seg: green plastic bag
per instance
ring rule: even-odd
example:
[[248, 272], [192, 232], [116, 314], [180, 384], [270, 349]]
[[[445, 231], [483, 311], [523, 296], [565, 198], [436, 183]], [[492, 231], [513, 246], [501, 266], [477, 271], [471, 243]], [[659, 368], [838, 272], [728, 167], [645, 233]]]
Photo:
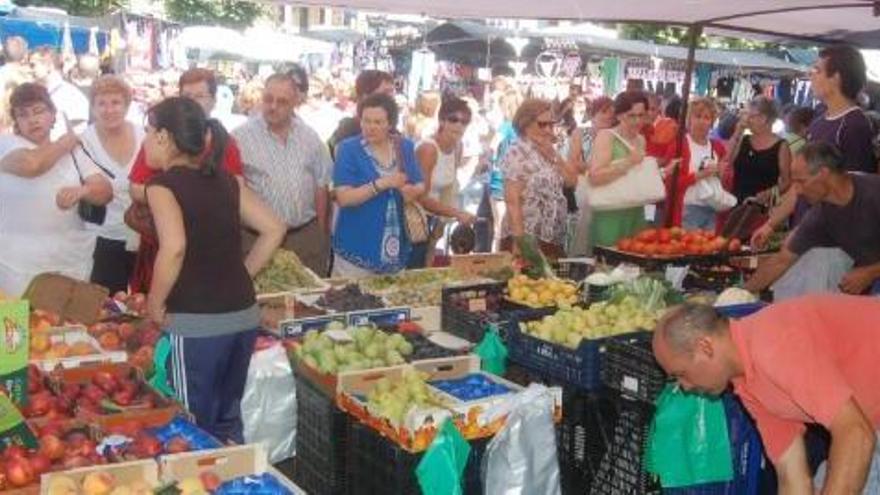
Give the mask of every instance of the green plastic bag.
[[481, 369], [490, 373], [500, 376], [504, 374], [506, 370], [506, 361], [508, 354], [508, 350], [498, 334], [497, 326], [494, 324], [489, 324], [483, 338], [473, 352], [481, 358]]
[[416, 469], [416, 475], [423, 495], [462, 495], [462, 482], [463, 474], [469, 458], [471, 447], [454, 425], [451, 419], [447, 419], [443, 424], [429, 447], [425, 452]]
[[157, 341], [154, 352], [154, 374], [148, 381], [151, 386], [167, 398], [175, 399], [175, 392], [169, 383], [166, 370], [167, 359], [169, 358], [171, 351], [170, 338], [166, 335], [164, 335]]
[[733, 477], [733, 465], [725, 410], [722, 399], [681, 392], [675, 385], [668, 385], [656, 401], [656, 411], [651, 427], [646, 455], [646, 464], [648, 472], [658, 475], [664, 488], [682, 487], [708, 483], [730, 481]]

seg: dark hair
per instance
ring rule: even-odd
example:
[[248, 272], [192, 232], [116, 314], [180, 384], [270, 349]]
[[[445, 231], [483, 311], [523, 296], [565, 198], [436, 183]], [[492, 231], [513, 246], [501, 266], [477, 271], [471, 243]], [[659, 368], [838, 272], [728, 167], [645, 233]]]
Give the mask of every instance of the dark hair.
[[591, 119], [606, 109], [614, 106], [614, 100], [607, 96], [599, 96], [590, 101], [589, 106], [588, 113]]
[[204, 157], [202, 164], [202, 174], [207, 175], [213, 175], [224, 156], [228, 135], [224, 127], [215, 119], [207, 118], [201, 106], [192, 99], [183, 97], [172, 97], [164, 100], [151, 108], [148, 112], [148, 123], [157, 131], [164, 129], [170, 134], [178, 150], [188, 155], [195, 156], [201, 156], [209, 145], [210, 153]]
[[786, 116], [793, 131], [795, 128], [800, 129], [808, 127], [815, 117], [815, 111], [809, 107], [794, 107], [789, 110]]
[[378, 70], [364, 70], [359, 73], [355, 82], [355, 89], [356, 99], [360, 100], [375, 92], [384, 82], [394, 83], [394, 79], [390, 73]]
[[271, 75], [266, 79], [264, 87], [267, 87], [269, 83], [277, 81], [284, 82], [289, 84], [299, 92], [301, 86], [296, 76], [294, 76], [292, 72], [279, 72]]
[[442, 121], [449, 117], [454, 115], [457, 113], [461, 113], [466, 115], [468, 119], [472, 119], [472, 112], [470, 107], [466, 101], [455, 96], [448, 96], [443, 98], [438, 113], [438, 119]]
[[396, 102], [391, 96], [381, 93], [375, 93], [367, 96], [359, 103], [357, 112], [358, 118], [361, 118], [364, 110], [368, 108], [382, 108], [386, 113], [389, 124], [392, 129], [396, 128], [399, 115], [399, 108]]
[[647, 109], [648, 101], [644, 92], [640, 91], [624, 91], [617, 95], [614, 101], [614, 111], [615, 115], [620, 115], [630, 111], [634, 106], [640, 103]]
[[678, 120], [680, 116], [682, 107], [682, 100], [678, 96], [674, 96], [667, 101], [663, 111], [664, 116], [674, 120]]
[[854, 46], [841, 44], [827, 47], [820, 50], [819, 57], [825, 60], [825, 72], [828, 77], [832, 77], [836, 74], [840, 74], [841, 92], [848, 98], [854, 100], [867, 83], [866, 66], [863, 56]]
[[39, 103], [43, 103], [54, 113], [56, 109], [47, 90], [44, 86], [36, 83], [27, 82], [21, 84], [15, 88], [10, 96], [9, 103], [10, 116], [15, 120], [15, 111], [28, 106]]
[[844, 156], [836, 146], [830, 143], [817, 141], [806, 144], [796, 152], [796, 155], [801, 155], [804, 159], [811, 174], [815, 174], [819, 172], [820, 168], [828, 168], [832, 173], [839, 174], [846, 173]]
[[210, 93], [212, 97], [216, 97], [217, 91], [217, 81], [214, 72], [208, 69], [202, 68], [193, 68], [182, 73], [178, 81], [178, 89], [182, 90], [183, 86], [203, 82], [207, 85]]
[[300, 64], [293, 64], [287, 72], [288, 75], [291, 76], [300, 92], [304, 95], [307, 95], [309, 90], [309, 78], [305, 69]]

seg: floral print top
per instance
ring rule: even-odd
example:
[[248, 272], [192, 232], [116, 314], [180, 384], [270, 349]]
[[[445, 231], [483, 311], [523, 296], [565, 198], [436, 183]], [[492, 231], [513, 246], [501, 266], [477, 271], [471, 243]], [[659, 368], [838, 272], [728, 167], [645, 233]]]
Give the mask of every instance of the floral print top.
[[[504, 156], [500, 165], [507, 180], [519, 181], [525, 185], [521, 201], [524, 233], [532, 235], [541, 241], [563, 246], [565, 238], [567, 215], [567, 203], [563, 193], [564, 179], [557, 167], [541, 155], [533, 144], [526, 139], [519, 139], [512, 145]], [[502, 224], [502, 239], [511, 235], [509, 214], [506, 214]]]

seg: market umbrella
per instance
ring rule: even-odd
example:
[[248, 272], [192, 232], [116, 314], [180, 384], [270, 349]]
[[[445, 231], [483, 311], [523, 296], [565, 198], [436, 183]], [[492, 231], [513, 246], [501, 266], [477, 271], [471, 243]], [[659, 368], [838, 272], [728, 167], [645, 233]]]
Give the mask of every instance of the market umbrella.
[[67, 59], [70, 57], [75, 57], [75, 53], [72, 38], [70, 26], [69, 22], [65, 21], [63, 26], [62, 39], [61, 52], [62, 58]]

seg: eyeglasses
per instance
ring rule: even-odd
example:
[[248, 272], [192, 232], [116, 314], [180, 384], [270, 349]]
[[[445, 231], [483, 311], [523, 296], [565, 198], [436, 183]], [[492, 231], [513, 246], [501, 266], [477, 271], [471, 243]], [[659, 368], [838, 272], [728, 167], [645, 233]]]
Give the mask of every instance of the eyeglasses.
[[557, 123], [554, 121], [536, 121], [536, 125], [541, 129], [545, 130], [547, 129], [551, 129]]
[[263, 95], [263, 103], [267, 105], [277, 104], [280, 106], [287, 106], [291, 105], [291, 100], [284, 98], [276, 98], [271, 95]]

